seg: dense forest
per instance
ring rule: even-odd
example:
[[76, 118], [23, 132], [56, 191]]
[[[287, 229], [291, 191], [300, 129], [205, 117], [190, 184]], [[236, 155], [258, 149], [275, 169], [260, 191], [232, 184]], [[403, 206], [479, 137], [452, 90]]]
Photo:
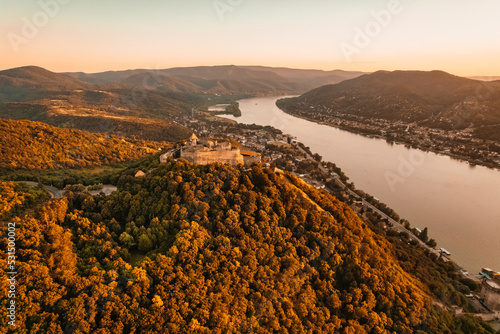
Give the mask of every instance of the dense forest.
[[[394, 254], [398, 251], [387, 239], [377, 234], [346, 205], [330, 195], [309, 186], [289, 174], [278, 174], [259, 165], [246, 169], [219, 164], [196, 166], [182, 160], [159, 165], [157, 159], [150, 159], [121, 173], [117, 181], [118, 190], [107, 196], [69, 190], [62, 200], [42, 201], [37, 188], [27, 189], [10, 182], [1, 182], [0, 218], [16, 224], [16, 317], [17, 333], [455, 333], [495, 333], [490, 327], [470, 317], [456, 318], [433, 305], [433, 293], [427, 285], [403, 269]], [[0, 266], [7, 268], [4, 237], [0, 251]], [[6, 275], [2, 270], [0, 284], [3, 291], [8, 289]], [[146, 177], [134, 178], [137, 169], [148, 171]], [[2, 316], [0, 327], [6, 333], [8, 319]], [[3, 297], [0, 307], [5, 310], [9, 301]]]
[[158, 151], [159, 148], [164, 148], [167, 144], [163, 142], [155, 142], [95, 134], [83, 131], [59, 128], [38, 122], [5, 120], [0, 119], [0, 168], [21, 169], [73, 168], [78, 167], [95, 166], [137, 159]]

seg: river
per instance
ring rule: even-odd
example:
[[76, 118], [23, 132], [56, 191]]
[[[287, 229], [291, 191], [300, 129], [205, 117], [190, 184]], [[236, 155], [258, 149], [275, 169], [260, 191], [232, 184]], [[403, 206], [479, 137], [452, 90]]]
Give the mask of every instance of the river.
[[246, 124], [270, 125], [296, 137], [299, 141], [310, 147], [312, 151], [321, 155], [325, 161], [331, 161], [343, 170], [356, 187], [376, 197], [394, 209], [401, 217], [409, 220], [412, 226], [422, 229], [428, 226], [429, 236], [438, 242], [438, 247], [443, 247], [452, 253], [452, 258], [462, 267], [475, 274], [484, 266], [500, 272], [500, 172], [480, 166], [471, 167], [468, 163], [455, 160], [449, 157], [415, 149], [410, 149], [398, 144], [389, 144], [385, 140], [366, 137], [328, 126], [315, 123], [286, 114], [276, 107], [275, 102], [279, 97], [264, 97], [239, 100], [242, 117], [222, 116]]

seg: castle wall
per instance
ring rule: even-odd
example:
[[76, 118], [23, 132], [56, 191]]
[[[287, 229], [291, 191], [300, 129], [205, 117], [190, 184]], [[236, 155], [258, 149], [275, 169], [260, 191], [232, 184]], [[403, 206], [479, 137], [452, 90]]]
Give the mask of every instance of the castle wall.
[[[195, 164], [204, 165], [217, 162], [222, 163], [228, 163], [234, 165], [242, 164], [248, 166], [255, 162], [261, 162], [261, 155], [254, 152], [242, 151], [238, 148], [232, 148], [231, 143], [225, 142], [217, 143], [217, 141], [210, 141], [205, 139], [200, 140], [200, 144], [196, 144], [196, 139], [189, 145], [183, 147], [180, 151], [181, 157]], [[160, 159], [161, 162], [166, 161], [163, 155]]]
[[240, 153], [239, 148], [234, 150], [228, 150], [206, 151], [201, 150], [193, 152], [187, 151], [182, 151], [182, 157], [191, 162], [197, 164], [203, 165], [217, 162], [224, 163], [229, 163], [235, 165], [244, 163], [243, 157]]
[[500, 311], [500, 290], [499, 285], [494, 282], [490, 281], [485, 281], [482, 286], [481, 295], [484, 301], [485, 305], [489, 307], [490, 309]]
[[259, 155], [255, 155], [257, 156], [243, 156], [244, 165], [246, 166], [250, 166], [252, 163], [256, 162], [260, 163], [261, 161], [261, 156]]

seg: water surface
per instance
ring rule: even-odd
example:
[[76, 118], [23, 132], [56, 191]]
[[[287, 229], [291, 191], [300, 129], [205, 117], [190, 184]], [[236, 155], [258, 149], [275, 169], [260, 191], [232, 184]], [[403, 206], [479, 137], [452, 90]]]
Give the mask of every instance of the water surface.
[[468, 164], [448, 157], [415, 149], [410, 149], [398, 144], [389, 144], [385, 140], [370, 138], [305, 120], [284, 113], [274, 104], [278, 97], [265, 97], [239, 100], [242, 117], [224, 116], [242, 123], [274, 126], [286, 133], [296, 136], [298, 140], [322, 156], [324, 160], [333, 162], [342, 169], [358, 189], [364, 190], [390, 206], [404, 218], [408, 219], [414, 227], [423, 228], [428, 227], [430, 236], [438, 241], [438, 247], [443, 247], [452, 253], [452, 258], [463, 267], [473, 273], [477, 273], [483, 267], [489, 267], [500, 272], [500, 172], [480, 166], [472, 167]]

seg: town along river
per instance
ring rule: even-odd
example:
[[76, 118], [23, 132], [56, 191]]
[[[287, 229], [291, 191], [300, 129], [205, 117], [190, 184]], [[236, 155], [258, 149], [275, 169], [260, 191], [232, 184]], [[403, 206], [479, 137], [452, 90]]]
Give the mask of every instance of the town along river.
[[296, 137], [301, 142], [310, 147], [313, 152], [321, 155], [325, 161], [331, 161], [341, 168], [357, 188], [369, 193], [395, 210], [401, 217], [409, 220], [412, 226], [422, 229], [428, 226], [429, 236], [438, 242], [438, 248], [442, 247], [448, 250], [456, 262], [473, 274], [477, 274], [483, 266], [500, 272], [500, 172], [480, 166], [471, 167], [468, 163], [454, 160], [449, 157], [414, 149], [410, 149], [398, 144], [390, 144], [381, 139], [370, 138], [305, 120], [284, 113], [274, 104], [279, 97], [265, 97], [239, 100], [242, 117], [223, 116], [247, 124], [270, 125]]

